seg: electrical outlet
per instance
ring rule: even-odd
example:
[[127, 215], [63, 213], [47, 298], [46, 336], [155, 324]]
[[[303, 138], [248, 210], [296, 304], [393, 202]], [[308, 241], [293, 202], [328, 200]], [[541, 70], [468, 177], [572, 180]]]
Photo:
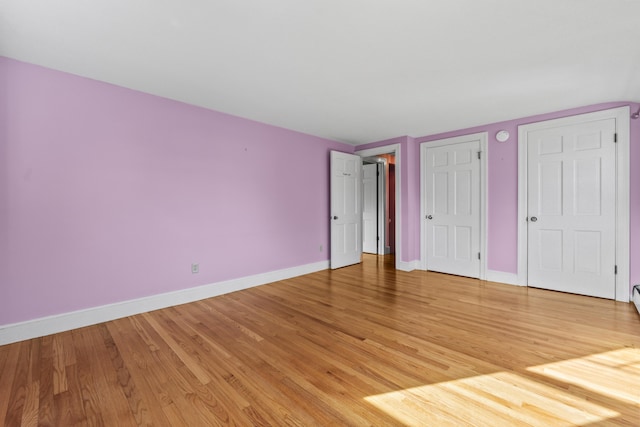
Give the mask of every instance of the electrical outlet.
[[199, 265], [198, 263], [195, 263], [191, 264], [191, 270], [192, 274], [196, 274], [199, 273]]

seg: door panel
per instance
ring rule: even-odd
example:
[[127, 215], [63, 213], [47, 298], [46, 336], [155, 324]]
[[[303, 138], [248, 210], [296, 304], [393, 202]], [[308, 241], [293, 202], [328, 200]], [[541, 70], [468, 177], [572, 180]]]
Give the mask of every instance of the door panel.
[[589, 273], [597, 275], [601, 274], [601, 265], [600, 261], [601, 257], [602, 237], [602, 233], [598, 231], [579, 231], [579, 230], [574, 233], [574, 249], [576, 262], [575, 269], [576, 273]]
[[528, 285], [538, 287], [587, 295], [609, 298], [615, 298], [615, 175], [615, 150], [614, 135], [616, 127], [615, 119], [603, 120], [531, 132], [528, 137], [527, 155], [528, 181]]
[[362, 181], [362, 167], [361, 158], [358, 156], [340, 152], [331, 151], [330, 163], [331, 183], [331, 267], [333, 269], [357, 263], [361, 261], [362, 245], [361, 229], [362, 225], [362, 197], [361, 193]]
[[426, 261], [426, 269], [447, 273], [471, 277], [480, 277], [480, 261], [478, 257], [480, 250], [480, 161], [477, 154], [480, 150], [480, 142], [475, 140], [453, 144], [426, 148], [425, 181], [425, 208], [426, 218], [423, 217], [427, 252]]
[[438, 260], [439, 261], [443, 260], [443, 262], [446, 262], [448, 258], [448, 235], [449, 227], [445, 225], [433, 225], [432, 232], [432, 249], [431, 253], [432, 257], [432, 261], [430, 265], [436, 264]]
[[562, 162], [552, 161], [554, 162], [547, 162], [541, 161], [538, 166], [539, 182], [538, 186], [539, 190], [538, 201], [540, 213], [546, 215], [562, 215], [563, 207], [562, 187], [563, 185], [563, 166]]
[[472, 238], [472, 228], [470, 227], [457, 226], [454, 228], [455, 240], [455, 260], [458, 261], [467, 261], [467, 262], [471, 260], [471, 249], [473, 245]]
[[538, 251], [538, 259], [540, 270], [561, 272], [563, 269], [563, 230], [557, 230], [545, 229], [538, 231], [538, 237], [540, 241], [540, 246], [549, 249], [546, 251]]
[[472, 189], [475, 185], [472, 181], [472, 171], [470, 170], [454, 171], [455, 193], [455, 202], [454, 209], [455, 215], [472, 215]]
[[[448, 201], [449, 195], [449, 172], [434, 172], [433, 177], [434, 182], [433, 184], [432, 209], [429, 211], [439, 215], [447, 215], [449, 212], [449, 205]], [[446, 164], [440, 167], [446, 167]]]

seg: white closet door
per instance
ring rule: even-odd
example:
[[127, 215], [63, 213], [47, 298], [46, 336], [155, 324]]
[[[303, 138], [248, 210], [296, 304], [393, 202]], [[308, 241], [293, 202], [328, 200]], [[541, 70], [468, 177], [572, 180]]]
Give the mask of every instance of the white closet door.
[[425, 227], [427, 247], [427, 269], [452, 274], [476, 278], [480, 277], [480, 162], [478, 155], [480, 148], [479, 139], [471, 141], [445, 145], [426, 149], [426, 162], [423, 166], [426, 172], [425, 195]]
[[615, 182], [616, 174], [614, 137], [616, 129], [615, 118], [529, 132], [527, 144], [528, 198], [528, 286], [607, 298], [615, 298], [615, 250], [616, 199]]

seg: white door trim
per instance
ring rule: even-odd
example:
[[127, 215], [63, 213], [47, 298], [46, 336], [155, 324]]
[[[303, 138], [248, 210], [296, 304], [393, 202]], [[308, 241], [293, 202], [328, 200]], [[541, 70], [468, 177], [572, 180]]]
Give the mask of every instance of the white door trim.
[[402, 171], [401, 158], [401, 145], [398, 143], [394, 144], [354, 152], [354, 154], [364, 157], [369, 157], [384, 154], [394, 153], [395, 159], [395, 238], [395, 263], [396, 269], [400, 269], [404, 270], [402, 259], [402, 238], [401, 234], [402, 226], [401, 184]]
[[630, 165], [629, 157], [630, 143], [630, 108], [626, 106], [617, 108], [518, 126], [518, 283], [526, 287], [528, 274], [527, 269], [527, 224], [526, 220], [527, 212], [527, 140], [529, 132], [558, 126], [568, 126], [590, 121], [603, 120], [612, 118], [616, 120], [617, 143], [616, 164], [616, 190], [617, 194], [616, 219], [616, 262], [617, 266], [616, 285], [616, 300], [630, 302], [629, 281], [629, 211]]
[[426, 215], [426, 188], [425, 184], [427, 175], [426, 166], [426, 152], [428, 148], [478, 140], [480, 143], [481, 159], [480, 166], [480, 233], [480, 247], [481, 255], [479, 280], [486, 280], [487, 262], [487, 193], [488, 171], [487, 167], [488, 151], [488, 133], [486, 132], [472, 134], [432, 141], [424, 142], [420, 144], [420, 196], [421, 200], [420, 205], [420, 224], [421, 269], [427, 271], [427, 245], [426, 232], [423, 219]]

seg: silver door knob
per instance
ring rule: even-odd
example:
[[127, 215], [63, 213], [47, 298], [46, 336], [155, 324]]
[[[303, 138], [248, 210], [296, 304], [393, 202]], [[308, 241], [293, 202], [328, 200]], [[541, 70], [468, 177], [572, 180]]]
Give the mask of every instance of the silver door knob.
[[535, 222], [537, 221], [537, 217], [534, 216], [530, 218], [531, 222]]
[[433, 219], [432, 215], [427, 215], [426, 218], [430, 220]]

